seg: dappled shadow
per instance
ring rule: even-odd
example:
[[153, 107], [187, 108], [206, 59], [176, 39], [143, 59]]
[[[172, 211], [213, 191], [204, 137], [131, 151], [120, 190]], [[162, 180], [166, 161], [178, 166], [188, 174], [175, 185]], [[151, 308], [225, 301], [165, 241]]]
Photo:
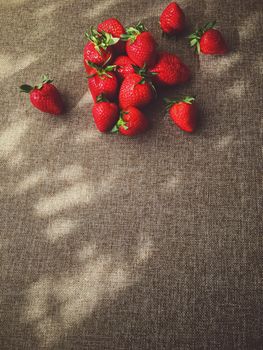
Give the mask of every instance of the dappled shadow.
[[[86, 1], [37, 2], [12, 0], [0, 13], [0, 20], [10, 28], [2, 34], [4, 51], [0, 56], [0, 78], [6, 85], [0, 99], [4, 113], [0, 133], [1, 226], [3, 233], [1, 244], [2, 306], [1, 349], [35, 349], [39, 348], [70, 349], [124, 349], [215, 348], [245, 348], [246, 338], [257, 340], [260, 317], [260, 300], [253, 286], [258, 284], [258, 273], [248, 273], [253, 265], [257, 266], [258, 245], [248, 245], [250, 235], [257, 235], [259, 210], [257, 198], [250, 193], [259, 193], [255, 169], [255, 159], [259, 159], [259, 107], [249, 101], [242, 102], [244, 96], [252, 97], [250, 89], [261, 87], [256, 77], [260, 68], [260, 44], [251, 41], [254, 26], [262, 17], [253, 15], [253, 25], [248, 27], [247, 14], [241, 3], [234, 15], [230, 13], [226, 2], [200, 1], [198, 7], [190, 0], [181, 2], [188, 15], [188, 31], [193, 30], [197, 22], [211, 20], [216, 12], [221, 19], [220, 25], [233, 51], [226, 57], [206, 57], [193, 55], [183, 35], [174, 41], [163, 38], [157, 26], [158, 14], [165, 4], [159, 1], [142, 1], [143, 14], [138, 15], [138, 7], [126, 1], [97, 1], [87, 5]], [[156, 101], [146, 110], [153, 128], [139, 138], [129, 139], [117, 136], [99, 134], [93, 124], [91, 114], [92, 101], [87, 89], [82, 62], [83, 33], [86, 28], [102, 19], [116, 14], [125, 25], [142, 20], [154, 34], [162, 49], [177, 53], [190, 67], [194, 74], [188, 85], [160, 92], [160, 98], [182, 94], [197, 94], [201, 124], [195, 135], [186, 135], [176, 128], [165, 113], [161, 100]], [[24, 95], [19, 100], [17, 87], [24, 81], [32, 82], [45, 71], [54, 76], [56, 84], [67, 100], [67, 118], [53, 118], [32, 109]], [[253, 45], [256, 67], [249, 64]], [[246, 115], [253, 109], [253, 122]], [[235, 336], [238, 329], [245, 337]]]

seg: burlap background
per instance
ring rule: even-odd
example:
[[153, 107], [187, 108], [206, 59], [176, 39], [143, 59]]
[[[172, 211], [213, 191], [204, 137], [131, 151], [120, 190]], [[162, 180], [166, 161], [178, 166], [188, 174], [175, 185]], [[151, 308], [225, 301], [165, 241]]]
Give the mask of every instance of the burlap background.
[[[182, 36], [178, 41], [162, 38], [157, 19], [167, 1], [144, 1], [24, 0], [1, 0], [1, 50], [0, 54], [1, 102], [0, 164], [1, 186], [1, 239], [0, 350], [75, 349], [117, 350], [206, 349], [248, 350], [262, 349], [262, 274], [261, 178], [262, 164], [260, 122], [262, 115], [262, 22], [262, 0], [217, 1], [211, 0], [179, 0], [188, 18], [189, 32], [205, 22], [216, 18], [231, 48], [231, 53], [223, 57], [196, 57]], [[158, 101], [147, 110], [153, 126], [147, 134], [134, 139], [98, 134], [91, 119], [91, 98], [86, 88], [86, 79], [82, 66], [83, 32], [90, 26], [110, 16], [116, 16], [126, 25], [142, 20], [154, 34], [161, 47], [181, 56], [193, 71], [193, 79], [188, 85], [161, 93], [161, 97], [187, 93], [196, 94], [200, 110], [199, 130], [193, 135], [184, 134], [172, 124]], [[53, 118], [42, 114], [31, 107], [25, 95], [19, 95], [18, 87], [22, 82], [34, 83], [42, 73], [50, 73], [67, 101], [68, 113], [62, 118]]]

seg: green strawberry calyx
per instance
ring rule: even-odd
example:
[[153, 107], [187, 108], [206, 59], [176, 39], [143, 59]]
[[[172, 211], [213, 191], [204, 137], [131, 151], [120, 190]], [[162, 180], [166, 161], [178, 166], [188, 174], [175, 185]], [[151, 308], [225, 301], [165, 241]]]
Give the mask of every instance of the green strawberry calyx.
[[142, 79], [139, 83], [139, 84], [143, 84], [147, 82], [151, 82], [152, 77], [153, 77], [159, 73], [154, 72], [150, 72], [147, 68], [146, 64], [145, 63], [143, 67], [139, 67], [137, 66], [132, 64], [132, 66], [136, 74], [140, 75], [142, 78]]
[[20, 92], [26, 93], [30, 93], [33, 90], [41, 90], [43, 86], [47, 83], [51, 83], [54, 81], [51, 79], [46, 75], [42, 75], [41, 78], [41, 83], [40, 83], [37, 85], [33, 86], [26, 84], [24, 84], [20, 86]]
[[164, 98], [164, 102], [166, 106], [166, 110], [168, 110], [175, 104], [182, 103], [192, 104], [194, 103], [196, 98], [191, 96], [184, 96], [186, 97], [173, 99]]
[[88, 75], [88, 78], [91, 78], [97, 75], [102, 77], [103, 76], [108, 76], [106, 77], [111, 78], [113, 77], [109, 74], [107, 73], [111, 72], [116, 71], [117, 67], [116, 65], [100, 66], [97, 65], [90, 61], [86, 61], [86, 63], [92, 68], [96, 70], [94, 71], [97, 71], [90, 75]]
[[96, 101], [97, 103], [102, 102], [109, 102], [109, 100], [103, 95], [105, 94], [99, 94], [101, 95], [97, 96]]
[[140, 75], [142, 79], [141, 80], [141, 81], [136, 84], [144, 84], [148, 83], [151, 87], [156, 95], [157, 95], [156, 89], [152, 82], [152, 78], [158, 74], [159, 73], [153, 72], [149, 72], [151, 71], [147, 70], [146, 63], [143, 67], [139, 67], [135, 65], [132, 65], [133, 68], [136, 74]]
[[205, 26], [200, 29], [199, 29], [190, 35], [189, 34], [188, 38], [190, 41], [190, 45], [191, 47], [195, 47], [195, 52], [199, 54], [200, 52], [200, 41], [203, 34], [207, 31], [211, 29], [216, 25], [216, 21], [212, 21], [214, 22], [209, 22], [204, 25]]
[[95, 29], [92, 26], [89, 33], [87, 30], [85, 33], [85, 35], [88, 39], [90, 41], [94, 44], [95, 49], [101, 54], [101, 49], [105, 50], [110, 46], [114, 45], [119, 42], [120, 38], [116, 38], [114, 37], [110, 34], [104, 31], [99, 32]]
[[126, 34], [122, 34], [121, 36], [121, 40], [126, 41], [130, 41], [130, 43], [134, 43], [135, 39], [136, 41], [137, 36], [146, 31], [147, 31], [147, 29], [144, 25], [144, 24], [140, 22], [134, 27], [127, 27], [126, 30]]
[[129, 113], [125, 111], [121, 111], [119, 119], [111, 131], [113, 133], [117, 133], [119, 132], [119, 128], [122, 127], [126, 130], [128, 129], [127, 122], [123, 120], [123, 116], [124, 114], [128, 114]]

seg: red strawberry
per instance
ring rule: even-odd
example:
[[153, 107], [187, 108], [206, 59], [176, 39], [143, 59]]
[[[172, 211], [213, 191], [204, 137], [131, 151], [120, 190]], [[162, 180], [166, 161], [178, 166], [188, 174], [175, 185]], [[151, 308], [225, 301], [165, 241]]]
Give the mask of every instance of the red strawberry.
[[213, 22], [207, 23], [204, 27], [198, 30], [194, 33], [189, 36], [190, 41], [190, 45], [191, 47], [195, 47], [195, 51], [198, 53], [202, 52], [204, 54], [224, 54], [228, 52], [228, 49], [225, 41], [222, 35], [218, 30], [212, 28], [215, 26], [216, 22], [215, 21]]
[[105, 51], [105, 49], [101, 48], [99, 52], [95, 47], [94, 43], [92, 42], [88, 42], [85, 47], [84, 50], [84, 64], [87, 74], [91, 74], [91, 69], [87, 63], [88, 61], [100, 66], [102, 66], [107, 63], [111, 62], [113, 54], [112, 48], [108, 47]]
[[88, 86], [91, 92], [92, 96], [95, 102], [99, 95], [103, 94], [103, 96], [109, 100], [113, 100], [117, 97], [119, 84], [116, 76], [114, 72], [113, 72], [116, 68], [116, 66], [108, 66], [104, 68], [95, 65], [90, 62], [87, 63], [92, 67], [91, 74], [88, 80]]
[[134, 66], [135, 73], [129, 74], [124, 80], [121, 86], [119, 94], [119, 103], [121, 108], [124, 109], [130, 106], [139, 107], [143, 107], [150, 103], [153, 99], [155, 94], [155, 89], [150, 80], [147, 72], [144, 68], [140, 69], [139, 67]]
[[[106, 32], [110, 34], [115, 38], [120, 38], [121, 34], [125, 34], [125, 29], [121, 23], [115, 18], [109, 18], [98, 25], [98, 31], [101, 32]], [[114, 45], [114, 51], [119, 55], [125, 53], [125, 43], [121, 41], [120, 41]]]
[[129, 57], [137, 66], [142, 67], [146, 65], [148, 68], [154, 65], [156, 58], [156, 51], [157, 45], [153, 37], [149, 31], [147, 31], [143, 24], [139, 23], [136, 27], [130, 27], [126, 29], [126, 34], [122, 35], [121, 38], [122, 40], [127, 41], [126, 48], [127, 54]]
[[121, 116], [112, 131], [113, 132], [119, 132], [124, 135], [129, 136], [134, 136], [142, 133], [146, 131], [149, 127], [149, 122], [148, 120], [142, 112], [138, 109], [134, 107], [129, 107], [124, 110], [121, 112]]
[[183, 31], [185, 27], [185, 16], [183, 12], [179, 6], [176, 2], [172, 2], [165, 8], [160, 17], [160, 25], [163, 32], [169, 35], [173, 35], [175, 34]]
[[114, 65], [118, 66], [117, 67], [116, 70], [118, 77], [122, 80], [128, 75], [132, 73], [134, 73], [133, 63], [131, 59], [127, 56], [120, 56], [114, 61]]
[[110, 102], [101, 95], [97, 98], [97, 102], [94, 105], [92, 111], [93, 117], [98, 130], [101, 132], [106, 132], [111, 130], [114, 126], [118, 120], [119, 116], [118, 111], [118, 106], [114, 103]]
[[38, 85], [33, 87], [29, 85], [25, 84], [20, 86], [20, 91], [26, 93], [30, 93], [30, 100], [32, 105], [43, 112], [58, 115], [62, 114], [64, 110], [63, 102], [59, 92], [55, 86], [51, 84], [53, 80], [49, 79], [47, 76], [43, 75], [42, 78], [42, 82]]
[[186, 97], [182, 99], [177, 99], [173, 100], [165, 99], [165, 102], [167, 106], [167, 110], [169, 110], [170, 115], [175, 124], [180, 128], [185, 131], [190, 133], [194, 131], [196, 127], [197, 107], [196, 109], [195, 98], [193, 97]]
[[160, 52], [158, 60], [156, 64], [151, 70], [152, 73], [157, 73], [153, 79], [154, 82], [159, 85], [168, 85], [170, 86], [179, 84], [184, 83], [188, 81], [190, 77], [190, 71], [188, 67], [180, 60], [178, 56], [165, 52]]
[[112, 38], [111, 34], [105, 33], [98, 33], [96, 30], [92, 29], [90, 34], [86, 32], [85, 34], [90, 41], [85, 45], [84, 50], [84, 63], [87, 73], [90, 74], [90, 70], [87, 64], [88, 61], [93, 63], [99, 66], [103, 66], [107, 63], [110, 63], [113, 57], [113, 52], [112, 45], [114, 45], [120, 40], [117, 38]]

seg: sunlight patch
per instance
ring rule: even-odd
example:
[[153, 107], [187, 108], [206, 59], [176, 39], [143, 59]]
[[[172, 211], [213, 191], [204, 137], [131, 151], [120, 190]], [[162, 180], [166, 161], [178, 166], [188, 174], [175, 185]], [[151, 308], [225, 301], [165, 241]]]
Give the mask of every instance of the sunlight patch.
[[79, 251], [78, 255], [78, 259], [80, 262], [84, 262], [92, 258], [96, 253], [97, 248], [95, 243], [91, 244], [90, 244]]
[[53, 12], [58, 8], [59, 2], [56, 2], [56, 5], [55, 3], [48, 5], [45, 6], [41, 8], [38, 8], [36, 12], [36, 16], [41, 18], [42, 17], [48, 16], [52, 15], [52, 11]]
[[42, 318], [46, 315], [47, 311], [47, 306], [48, 296], [50, 292], [52, 289], [52, 280], [49, 278], [42, 278], [42, 279], [35, 283], [33, 283], [27, 294], [27, 300], [30, 305], [30, 308], [27, 308], [26, 313], [26, 320], [31, 321], [35, 321]]
[[153, 249], [153, 245], [151, 241], [150, 240], [146, 240], [148, 241], [141, 242], [138, 248], [137, 253], [137, 262], [140, 263], [144, 262], [148, 260], [152, 254]]
[[29, 54], [23, 57], [15, 58], [13, 56], [4, 54], [6, 55], [1, 54], [0, 57], [0, 78], [5, 78], [27, 67], [38, 59], [39, 58], [30, 54]]
[[89, 103], [93, 103], [93, 99], [91, 94], [90, 91], [87, 91], [82, 97], [79, 101], [76, 107], [79, 108], [81, 108], [85, 106], [88, 106]]
[[[94, 257], [92, 261], [84, 266], [80, 271], [76, 271], [75, 275], [52, 279], [44, 277], [32, 285], [27, 294], [27, 303], [25, 311], [25, 322], [31, 324], [35, 329], [36, 336], [44, 343], [50, 344], [56, 342], [62, 334], [68, 331], [67, 330], [83, 321], [86, 317], [90, 317], [92, 313], [99, 304], [109, 298], [115, 299], [120, 291], [131, 285], [132, 278], [128, 278], [129, 274], [124, 268], [116, 267], [110, 256], [103, 255], [96, 258]], [[50, 299], [55, 303], [55, 314], [50, 315]]]
[[181, 179], [182, 175], [178, 173], [174, 175], [168, 177], [167, 181], [166, 186], [168, 189], [172, 189], [176, 187], [176, 185], [178, 185], [181, 181]]
[[240, 53], [234, 53], [224, 56], [220, 56], [222, 55], [212, 57], [204, 55], [199, 56], [200, 64], [200, 68], [201, 72], [207, 76], [209, 74], [213, 75], [218, 76], [225, 74], [229, 69], [240, 61], [241, 55]]
[[0, 133], [0, 157], [8, 157], [10, 153], [14, 152], [18, 147], [20, 143], [21, 140], [29, 129], [31, 122], [28, 120], [16, 120], [18, 121], [12, 123], [6, 130]]
[[23, 180], [18, 183], [16, 190], [17, 193], [22, 193], [27, 191], [34, 187], [40, 183], [44, 181], [48, 178], [48, 171], [44, 168], [41, 169], [36, 171], [26, 176]]
[[59, 192], [54, 195], [49, 197], [45, 197], [39, 200], [39, 202], [35, 205], [35, 209], [38, 215], [44, 216], [49, 215], [53, 215], [58, 212], [62, 210], [68, 209], [77, 205], [88, 203], [96, 197], [111, 190], [111, 181], [113, 180], [113, 176], [112, 178], [108, 176], [109, 179], [103, 180], [99, 183], [86, 183], [82, 182], [71, 186], [67, 189], [63, 191]]
[[238, 29], [240, 39], [243, 40], [248, 40], [253, 38], [257, 36], [258, 30], [260, 23], [261, 17], [261, 13], [259, 12], [255, 12], [252, 14], [242, 22]]
[[46, 236], [53, 242], [70, 234], [76, 226], [77, 225], [77, 221], [65, 218], [61, 218], [63, 219], [57, 219], [50, 223], [47, 229], [46, 230]]
[[79, 71], [84, 68], [82, 68], [83, 63], [83, 59], [79, 59], [81, 58], [78, 56], [76, 56], [64, 62], [63, 61], [63, 65], [62, 69], [67, 72], [69, 71], [72, 72]]
[[96, 16], [102, 12], [106, 11], [112, 7], [112, 6], [122, 2], [119, 0], [107, 0], [109, 1], [92, 2], [92, 4], [88, 11], [85, 13], [84, 11], [83, 16], [86, 17], [90, 17], [94, 16], [95, 13], [96, 15]]
[[39, 215], [51, 215], [64, 209], [80, 204], [86, 203], [90, 201], [94, 193], [94, 189], [92, 185], [84, 183], [80, 183], [74, 185], [63, 191], [57, 193], [53, 196], [40, 199], [38, 203], [35, 207], [36, 210]]
[[48, 133], [48, 136], [47, 134], [46, 140], [49, 142], [55, 142], [61, 140], [61, 138], [63, 135], [67, 130], [65, 126], [60, 126], [60, 127], [55, 129]]
[[161, 188], [165, 191], [170, 191], [176, 189], [177, 186], [181, 183], [182, 179], [182, 175], [181, 173], [177, 171], [177, 172], [175, 171], [173, 175], [167, 176], [167, 177], [163, 183], [161, 184]]
[[97, 131], [94, 127], [89, 126], [86, 130], [79, 132], [75, 137], [75, 143], [78, 144], [84, 144], [89, 141], [92, 140], [97, 140], [102, 137], [102, 134]]
[[84, 176], [84, 170], [82, 166], [78, 165], [71, 165], [67, 166], [59, 172], [56, 176], [57, 179], [60, 180], [68, 182], [74, 182], [79, 180], [83, 178]]
[[243, 80], [236, 80], [232, 86], [228, 88], [226, 88], [225, 93], [231, 97], [240, 99], [245, 93], [245, 81]]
[[16, 152], [9, 156], [7, 162], [9, 167], [12, 168], [16, 168], [20, 167], [20, 166], [23, 162], [25, 157], [23, 153], [21, 152]]
[[227, 135], [222, 137], [221, 137], [216, 146], [217, 149], [222, 150], [227, 147], [233, 144], [234, 137], [231, 135]]
[[8, 7], [8, 6], [12, 5], [10, 6], [18, 6], [24, 4], [24, 3], [30, 1], [28, 0], [7, 0], [9, 1], [4, 0], [2, 2], [1, 0], [1, 5], [4, 6]]

